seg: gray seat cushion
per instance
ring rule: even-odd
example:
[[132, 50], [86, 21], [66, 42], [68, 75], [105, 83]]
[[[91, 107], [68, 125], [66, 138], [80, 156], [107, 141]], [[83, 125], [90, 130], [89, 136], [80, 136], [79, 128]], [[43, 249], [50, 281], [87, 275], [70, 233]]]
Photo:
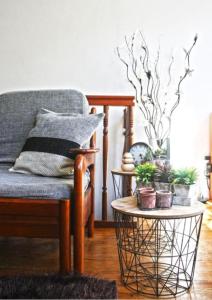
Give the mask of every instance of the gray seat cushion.
[[[74, 186], [74, 182], [73, 178], [67, 178], [45, 177], [41, 176], [24, 174], [12, 173], [7, 170], [12, 166], [5, 164], [0, 164], [0, 198], [9, 197], [15, 198], [44, 199], [57, 199], [57, 200], [70, 198]], [[88, 172], [84, 179], [84, 186], [86, 190], [89, 182], [89, 177]]]

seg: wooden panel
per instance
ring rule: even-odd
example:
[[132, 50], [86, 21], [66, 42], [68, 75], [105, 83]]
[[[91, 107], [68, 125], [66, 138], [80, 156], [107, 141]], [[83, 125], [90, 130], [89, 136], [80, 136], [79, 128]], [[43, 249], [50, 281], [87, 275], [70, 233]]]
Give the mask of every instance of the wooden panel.
[[47, 225], [45, 224], [52, 225], [57, 225], [59, 219], [55, 217], [47, 217], [31, 216], [17, 215], [19, 216], [13, 215], [14, 216], [8, 215], [1, 215], [0, 218], [0, 224], [8, 224], [13, 223], [18, 225], [19, 224], [26, 224], [24, 225], [30, 224], [37, 225], [35, 224], [42, 225]]
[[113, 106], [133, 106], [135, 105], [134, 100], [134, 96], [122, 96], [118, 95], [114, 96], [110, 95], [88, 95], [86, 96], [90, 105], [101, 106], [106, 106], [104, 105]]
[[17, 214], [24, 216], [24, 215], [41, 216], [57, 216], [59, 215], [58, 206], [59, 201], [55, 200], [42, 200], [20, 199], [10, 199], [6, 198], [2, 199], [1, 197], [0, 202], [0, 215], [19, 215]]
[[47, 225], [49, 224], [39, 226], [38, 224], [32, 225], [34, 224], [22, 224], [10, 223], [10, 224], [2, 226], [0, 226], [0, 236], [4, 236], [25, 237], [29, 237], [48, 238], [58, 238], [59, 236], [59, 232], [58, 225]]

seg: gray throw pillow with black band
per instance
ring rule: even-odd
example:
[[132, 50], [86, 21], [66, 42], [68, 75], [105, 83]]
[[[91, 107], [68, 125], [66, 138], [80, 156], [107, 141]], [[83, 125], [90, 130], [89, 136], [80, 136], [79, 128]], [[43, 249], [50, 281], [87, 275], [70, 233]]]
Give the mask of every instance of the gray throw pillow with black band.
[[103, 114], [93, 114], [86, 116], [82, 115], [74, 116], [60, 115], [52, 113], [44, 113], [46, 114], [38, 113], [36, 120], [36, 125], [30, 132], [21, 153], [16, 160], [14, 166], [9, 170], [14, 172], [36, 174], [46, 176], [65, 176], [73, 174], [74, 160], [74, 155], [70, 154], [70, 148], [81, 148], [91, 137], [103, 119]]

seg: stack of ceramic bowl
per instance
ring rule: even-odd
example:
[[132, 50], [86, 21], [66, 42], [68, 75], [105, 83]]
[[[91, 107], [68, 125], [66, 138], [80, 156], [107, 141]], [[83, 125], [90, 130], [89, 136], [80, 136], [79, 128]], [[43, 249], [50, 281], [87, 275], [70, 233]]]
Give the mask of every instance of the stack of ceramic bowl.
[[122, 161], [122, 163], [121, 167], [123, 171], [127, 172], [131, 172], [133, 171], [135, 167], [134, 165], [134, 161], [131, 153], [127, 152], [125, 153], [124, 153]]

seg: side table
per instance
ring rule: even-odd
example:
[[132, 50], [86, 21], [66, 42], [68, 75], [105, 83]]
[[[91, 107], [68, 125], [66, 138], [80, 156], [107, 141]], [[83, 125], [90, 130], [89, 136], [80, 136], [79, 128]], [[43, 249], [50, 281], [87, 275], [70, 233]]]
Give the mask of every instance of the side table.
[[[111, 170], [111, 171], [113, 182], [114, 191], [115, 199], [127, 196], [133, 195], [134, 192], [132, 188], [132, 177], [136, 177], [136, 173], [132, 171], [133, 172], [127, 172], [122, 170], [116, 169]], [[123, 188], [125, 185], [125, 189]], [[126, 191], [124, 194], [124, 190]]]
[[116, 235], [122, 281], [127, 288], [135, 292], [150, 296], [163, 296], [161, 297], [175, 296], [189, 290], [193, 282], [196, 258], [204, 208], [203, 204], [199, 202], [195, 202], [192, 206], [173, 206], [169, 209], [162, 209], [147, 211], [143, 211], [137, 208], [136, 197], [126, 197], [115, 200], [111, 203], [113, 210], [116, 227]]

